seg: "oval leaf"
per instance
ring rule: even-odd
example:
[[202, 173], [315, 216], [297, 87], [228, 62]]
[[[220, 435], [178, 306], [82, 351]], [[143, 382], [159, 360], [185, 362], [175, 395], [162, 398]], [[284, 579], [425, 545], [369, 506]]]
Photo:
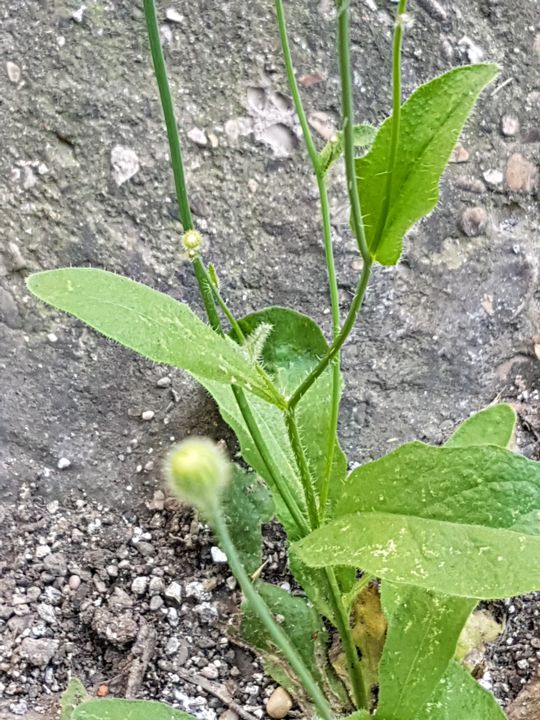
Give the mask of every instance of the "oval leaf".
[[67, 268], [33, 274], [27, 280], [28, 289], [39, 298], [54, 307], [69, 313], [107, 337], [158, 363], [171, 365], [208, 379], [227, 384], [237, 384], [271, 402], [275, 399], [271, 390], [253, 366], [248, 363], [238, 347], [228, 340], [220, 336], [204, 323], [184, 304], [147, 286], [107, 271], [89, 268]]
[[388, 118], [381, 126], [369, 154], [356, 161], [356, 170], [368, 245], [372, 257], [383, 265], [393, 265], [399, 260], [404, 235], [416, 222], [431, 211], [437, 205], [439, 194], [439, 181], [463, 127], [481, 91], [497, 74], [498, 68], [490, 63], [456, 68], [418, 88], [402, 107], [397, 160], [392, 176], [389, 199], [386, 195], [393, 118]]

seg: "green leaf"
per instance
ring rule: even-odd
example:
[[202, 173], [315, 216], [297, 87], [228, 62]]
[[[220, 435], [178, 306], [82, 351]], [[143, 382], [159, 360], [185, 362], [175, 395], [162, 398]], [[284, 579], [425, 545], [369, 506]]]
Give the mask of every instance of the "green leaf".
[[432, 696], [429, 702], [415, 720], [506, 720], [506, 715], [497, 703], [494, 697], [479, 685], [463, 667], [452, 661], [436, 691]]
[[438, 684], [455, 652], [458, 635], [476, 604], [476, 600], [450, 597], [404, 585], [397, 585], [384, 581], [382, 585], [382, 598], [383, 608], [388, 619], [389, 627], [383, 655], [379, 669], [379, 702], [377, 717], [383, 720], [414, 720]]
[[170, 706], [160, 702], [111, 699], [92, 700], [77, 707], [70, 720], [194, 720], [193, 715], [177, 710]]
[[247, 362], [240, 349], [227, 339], [221, 337], [205, 324], [185, 305], [164, 294], [124, 277], [102, 270], [86, 268], [69, 268], [37, 273], [30, 276], [27, 281], [28, 288], [34, 295], [56, 308], [70, 313], [104, 335], [154, 361], [180, 368], [198, 376], [221, 383], [239, 385], [270, 402], [275, 401], [275, 394], [254, 367]]
[[[262, 364], [284, 394], [291, 393], [318, 361], [320, 357], [328, 351], [328, 346], [321, 331], [313, 320], [294, 311], [282, 308], [269, 308], [248, 316], [240, 321], [241, 328], [249, 337], [259, 325], [271, 325], [272, 329], [262, 349]], [[326, 455], [326, 441], [330, 425], [331, 370], [329, 369], [317, 381], [298, 405], [297, 418], [307, 457], [315, 478], [320, 479], [324, 470]], [[265, 464], [253, 442], [230, 388], [199, 376], [199, 380], [216, 400], [223, 418], [232, 427], [238, 438], [244, 460], [263, 477], [273, 492], [277, 516], [291, 538], [297, 537], [295, 525], [274, 486]], [[302, 487], [283, 416], [279, 409], [250, 396], [248, 402], [258, 423], [274, 461], [288, 482], [301, 510], [306, 514]], [[337, 444], [334, 460], [330, 499], [330, 503], [334, 504], [346, 475], [346, 460], [341, 448]]]
[[[282, 628], [312, 674], [337, 708], [346, 700], [341, 687], [341, 695], [330, 667], [327, 662], [327, 651], [328, 635], [317, 612], [301, 598], [292, 595], [279, 587], [260, 582], [256, 584], [258, 591], [274, 616], [279, 619]], [[240, 630], [243, 639], [262, 654], [266, 669], [273, 679], [284, 687], [303, 704], [310, 704], [302, 686], [290, 668], [286, 659], [275, 645], [267, 630], [249, 604], [245, 602], [243, 606], [243, 616]]]
[[[382, 585], [382, 602], [389, 624], [383, 656], [380, 667], [379, 704], [378, 714], [382, 720], [398, 719], [405, 720], [423, 717], [421, 710], [439, 683], [454, 655], [468, 617], [476, 605], [476, 599], [458, 598], [432, 592], [416, 587], [392, 584], [384, 581]], [[447, 443], [453, 447], [489, 444], [505, 447], [513, 436], [516, 419], [513, 409], [507, 405], [494, 405], [476, 414], [461, 425]]]
[[335, 515], [373, 511], [474, 526], [485, 526], [491, 528], [513, 528], [519, 520], [540, 508], [540, 464], [513, 453], [506, 449], [491, 445], [468, 447], [432, 447], [419, 442], [413, 442], [404, 445], [379, 460], [365, 465], [352, 472], [342, 487], [342, 496], [335, 510]]
[[[339, 130], [335, 138], [327, 143], [320, 153], [319, 157], [321, 172], [326, 173], [330, 168], [339, 158], [343, 153], [344, 149], [343, 132]], [[354, 147], [361, 147], [365, 148], [371, 146], [376, 136], [376, 128], [369, 124], [365, 123], [353, 127]]]
[[482, 89], [493, 80], [498, 71], [496, 65], [482, 64], [456, 68], [417, 89], [402, 107], [397, 160], [392, 176], [389, 198], [386, 197], [392, 130], [392, 117], [388, 118], [381, 126], [369, 153], [356, 161], [356, 170], [368, 245], [372, 257], [383, 265], [394, 265], [400, 258], [403, 237], [413, 224], [431, 211], [438, 203], [440, 179], [463, 127]]
[[234, 545], [247, 572], [252, 574], [262, 565], [262, 540], [261, 525], [271, 520], [274, 513], [274, 505], [271, 497], [266, 487], [254, 473], [244, 471], [236, 465], [233, 476], [223, 498], [222, 505], [225, 518]]
[[89, 696], [82, 682], [77, 678], [72, 678], [62, 696], [60, 702], [60, 720], [72, 720], [72, 716], [73, 712], [77, 706], [86, 701], [89, 700]]
[[508, 447], [513, 439], [517, 418], [515, 410], [509, 405], [500, 403], [487, 408], [475, 414], [459, 426], [458, 428], [445, 444], [446, 447], [468, 447], [478, 445], [496, 445], [500, 447]]
[[396, 583], [411, 584], [448, 595], [484, 599], [502, 598], [531, 592], [540, 588], [540, 537], [523, 534], [504, 529], [427, 519], [413, 516], [373, 512], [346, 515], [313, 532], [305, 540], [296, 542], [295, 547], [302, 561], [314, 568], [337, 564], [363, 568], [369, 573]]

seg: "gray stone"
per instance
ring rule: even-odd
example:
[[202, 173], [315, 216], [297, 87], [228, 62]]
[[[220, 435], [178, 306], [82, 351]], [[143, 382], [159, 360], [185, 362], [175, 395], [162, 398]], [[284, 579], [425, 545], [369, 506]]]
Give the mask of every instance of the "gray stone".
[[59, 648], [59, 641], [51, 639], [36, 639], [27, 637], [23, 639], [19, 648], [19, 653], [22, 658], [32, 665], [43, 668], [53, 659]]

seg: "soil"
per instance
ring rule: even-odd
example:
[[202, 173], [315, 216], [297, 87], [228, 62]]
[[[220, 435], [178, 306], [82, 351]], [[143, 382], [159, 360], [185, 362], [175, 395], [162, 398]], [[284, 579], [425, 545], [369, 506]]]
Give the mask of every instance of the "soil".
[[[0, 396], [0, 543], [0, 718], [52, 716], [50, 701], [74, 673], [93, 688], [105, 683], [112, 692], [137, 694], [158, 697], [212, 719], [228, 705], [185, 679], [195, 673], [226, 690], [237, 704], [260, 718], [271, 685], [250, 653], [225, 639], [239, 601], [225, 567], [212, 561], [210, 535], [186, 512], [162, 504], [160, 462], [171, 442], [195, 432], [234, 442], [208, 397], [181, 373], [154, 366], [34, 301], [25, 290], [24, 279], [31, 271], [60, 266], [91, 265], [121, 272], [199, 307], [189, 264], [181, 259], [177, 214], [160, 111], [146, 45], [142, 3], [68, 0], [0, 0], [0, 112]], [[482, 99], [443, 182], [439, 208], [409, 235], [400, 265], [376, 271], [364, 311], [343, 357], [347, 394], [342, 404], [341, 437], [352, 463], [376, 458], [411, 438], [440, 443], [463, 418], [499, 397], [513, 402], [520, 413], [519, 449], [530, 458], [540, 458], [540, 366], [533, 341], [540, 331], [538, 163], [540, 159], [540, 27], [533, 2], [514, 0], [510, 13], [503, 0], [418, 0], [405, 48], [405, 92], [452, 65], [484, 59], [499, 62], [502, 74]], [[273, 303], [301, 309], [329, 329], [323, 258], [314, 187], [286, 87], [270, 1], [182, 2], [159, 2], [164, 45], [181, 122], [194, 215], [205, 238], [205, 256], [217, 265], [225, 297], [239, 314]], [[288, 4], [292, 47], [308, 113], [320, 144], [336, 124], [339, 108], [331, 0]], [[360, 0], [353, 4], [354, 78], [359, 121], [379, 122], [389, 110], [388, 79], [392, 2]], [[507, 622], [506, 633], [486, 657], [483, 680], [506, 706], [537, 670], [540, 630], [538, 598], [530, 596], [498, 605]], [[359, 266], [347, 219], [343, 175], [337, 168], [329, 180], [342, 308], [350, 301]], [[270, 580], [286, 583], [283, 543], [269, 532]]]

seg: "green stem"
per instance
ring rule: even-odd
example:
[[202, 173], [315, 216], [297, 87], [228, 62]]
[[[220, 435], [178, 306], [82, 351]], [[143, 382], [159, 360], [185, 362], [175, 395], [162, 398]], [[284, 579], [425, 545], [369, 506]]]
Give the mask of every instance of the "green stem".
[[144, 8], [151, 52], [163, 112], [166, 125], [171, 160], [181, 221], [185, 232], [194, 227], [187, 193], [181, 147], [178, 130], [161, 42], [154, 0], [144, 0]]
[[390, 151], [383, 205], [376, 231], [373, 246], [373, 254], [375, 254], [380, 244], [390, 208], [393, 178], [399, 147], [401, 116], [402, 85], [401, 76], [401, 56], [403, 40], [403, 26], [402, 15], [406, 12], [407, 0], [400, 0], [398, 6], [393, 39], [392, 72], [392, 102], [393, 106], [392, 117]]
[[[331, 306], [333, 337], [334, 341], [339, 333], [340, 323], [339, 296], [333, 249], [329, 206], [325, 175], [321, 167], [319, 155], [316, 149], [306, 116], [296, 78], [289, 43], [284, 8], [282, 0], [276, 0], [276, 10], [278, 25], [288, 82], [297, 114], [300, 122], [307, 151], [316, 177], [319, 195], [323, 230], [323, 239]], [[321, 523], [325, 513], [328, 497], [335, 450], [339, 411], [340, 389], [340, 360], [339, 355], [335, 359], [332, 378], [331, 413], [329, 428], [325, 467], [320, 486], [319, 518]]]
[[288, 81], [296, 111], [298, 115], [308, 153], [314, 169], [318, 176], [320, 173], [320, 164], [318, 152], [313, 141], [306, 115], [303, 106], [296, 78], [291, 55], [287, 32], [285, 14], [282, 0], [276, 0], [275, 5], [280, 37]]
[[206, 267], [198, 254], [193, 260], [192, 264], [200, 292], [210, 324], [213, 330], [217, 332], [221, 332], [221, 325], [214, 301], [211, 279], [208, 276]]
[[364, 573], [360, 579], [356, 581], [351, 590], [347, 594], [342, 596], [342, 600], [343, 604], [349, 612], [357, 596], [361, 593], [363, 589], [369, 585], [374, 578], [375, 577], [367, 573]]
[[327, 353], [296, 389], [288, 401], [288, 405], [289, 409], [294, 408], [304, 395], [337, 355], [351, 332], [364, 299], [371, 273], [373, 261], [370, 257], [364, 264], [352, 303], [339, 335]]
[[294, 410], [285, 413], [285, 419], [290, 442], [297, 464], [307, 506], [312, 530], [319, 526], [318, 517], [317, 505], [312, 476], [308, 464], [305, 453], [302, 446], [294, 411]]
[[348, 674], [350, 678], [353, 692], [354, 701], [358, 710], [360, 710], [367, 707], [367, 696], [364, 685], [362, 669], [360, 664], [360, 660], [357, 648], [353, 637], [349, 619], [349, 613], [342, 600], [338, 583], [333, 568], [325, 568], [325, 572], [331, 592], [330, 597], [333, 607], [337, 628], [343, 644], [347, 665]]
[[211, 278], [207, 268], [203, 264], [203, 269], [205, 280], [209, 287], [211, 292], [230, 324], [232, 329], [234, 332], [239, 343], [242, 344], [245, 342], [245, 336], [239, 324], [223, 298], [218, 288]]
[[238, 387], [232, 384], [231, 388], [234, 394], [241, 413], [256, 447], [276, 488], [283, 500], [293, 520], [297, 525], [300, 536], [304, 537], [310, 532], [310, 528], [291, 491], [286, 478], [284, 478], [278, 468], [275, 464], [272, 456], [267, 447], [259, 427], [254, 417], [250, 406], [247, 401], [244, 391]]
[[269, 609], [255, 589], [242, 564], [236, 552], [226, 524], [219, 512], [211, 521], [214, 530], [227, 557], [229, 565], [247, 601], [253, 610], [258, 616], [276, 645], [285, 656], [288, 662], [312, 700], [322, 720], [333, 720], [333, 714], [324, 696], [315, 680], [296, 649], [285, 633], [275, 621]]
[[352, 228], [358, 244], [359, 250], [366, 266], [370, 258], [370, 254], [367, 243], [356, 176], [354, 149], [354, 113], [352, 75], [350, 52], [350, 21], [349, 0], [341, 0], [338, 10], [338, 49], [342, 99], [342, 114], [346, 179], [351, 208], [351, 220]]

